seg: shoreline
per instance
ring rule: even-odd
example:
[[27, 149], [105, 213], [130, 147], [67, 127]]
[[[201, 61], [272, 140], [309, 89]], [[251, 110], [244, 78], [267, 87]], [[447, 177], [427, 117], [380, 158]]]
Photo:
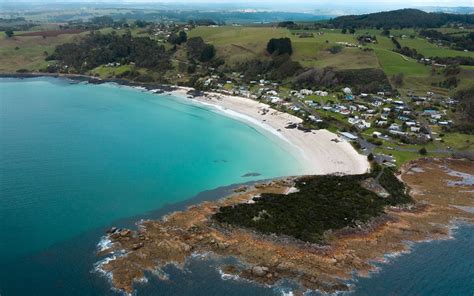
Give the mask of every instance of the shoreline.
[[47, 73], [16, 73], [14, 74], [0, 74], [0, 77], [9, 78], [34, 78], [43, 77], [62, 78], [85, 82], [93, 84], [114, 83], [124, 86], [143, 89], [157, 94], [164, 94], [168, 93], [180, 98], [209, 107], [218, 113], [262, 129], [285, 141], [288, 145], [282, 148], [292, 153], [299, 162], [303, 170], [299, 175], [351, 174], [364, 174], [371, 168], [365, 156], [359, 154], [351, 144], [339, 136], [325, 129], [306, 131], [295, 128], [287, 128], [288, 125], [293, 123], [300, 124], [302, 119], [293, 115], [273, 109], [269, 105], [247, 98], [212, 92], [202, 92], [189, 87], [134, 82], [122, 79], [102, 79], [86, 75]]
[[[219, 112], [224, 114], [232, 118], [246, 122], [264, 129], [288, 143], [294, 148], [296, 148], [304, 168], [302, 175], [350, 174], [362, 174], [367, 172], [370, 168], [369, 164], [365, 156], [361, 155], [354, 149], [350, 143], [346, 141], [336, 134], [324, 129], [307, 131], [304, 131], [297, 128], [287, 128], [288, 125], [302, 123], [302, 119], [291, 114], [276, 110], [264, 103], [242, 97], [226, 95], [213, 92], [207, 92], [202, 95], [192, 97], [193, 101], [213, 108]], [[171, 93], [178, 96], [185, 96], [193, 89], [181, 87]]]
[[[288, 189], [292, 187], [296, 178], [287, 178], [252, 186], [243, 191], [236, 192], [215, 202], [206, 202], [188, 207], [186, 211], [172, 213], [159, 220], [148, 220], [139, 222], [137, 230], [111, 228], [106, 234], [112, 243], [108, 249], [99, 252], [99, 256], [120, 255], [100, 266], [106, 272], [110, 272], [112, 286], [126, 293], [133, 293], [133, 283], [148, 271], [161, 270], [170, 263], [184, 269], [188, 257], [196, 253], [210, 253], [222, 258], [233, 256], [239, 260], [239, 265], [224, 265], [219, 267], [226, 275], [255, 282], [267, 286], [276, 286], [281, 279], [296, 280], [304, 289], [296, 289], [296, 294], [308, 290], [317, 290], [329, 293], [351, 290], [356, 277], [366, 278], [381, 268], [377, 264], [390, 262], [390, 260], [409, 252], [416, 243], [450, 239], [458, 223], [474, 223], [474, 215], [457, 208], [453, 205], [472, 206], [472, 202], [465, 190], [472, 187], [460, 177], [450, 175], [449, 170], [473, 175], [472, 162], [452, 159], [422, 159], [415, 162], [411, 162], [402, 168], [402, 178], [411, 189], [415, 204], [407, 208], [387, 207], [385, 213], [376, 217], [361, 229], [339, 229], [325, 234], [324, 245], [310, 244], [283, 236], [279, 238], [238, 227], [227, 227], [214, 223], [210, 217], [221, 207], [241, 203], [245, 203], [264, 192], [288, 194]], [[461, 185], [454, 187], [443, 185], [457, 179]]]

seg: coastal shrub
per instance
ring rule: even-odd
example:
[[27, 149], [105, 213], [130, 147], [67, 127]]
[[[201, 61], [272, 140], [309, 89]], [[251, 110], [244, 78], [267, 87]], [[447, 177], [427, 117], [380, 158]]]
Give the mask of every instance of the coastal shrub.
[[390, 197], [386, 199], [389, 204], [393, 206], [400, 204], [404, 204], [412, 202], [411, 197], [407, 194], [405, 184], [397, 178], [394, 174], [394, 168], [383, 168], [383, 171], [378, 180], [381, 186], [382, 186], [390, 193]]
[[384, 206], [393, 205], [410, 201], [410, 197], [405, 194], [405, 186], [393, 174], [393, 170], [384, 170], [381, 178], [385, 184], [385, 188], [393, 197], [383, 198], [371, 191], [361, 186], [361, 182], [371, 176], [371, 174], [340, 176], [329, 175], [304, 177], [297, 180], [295, 185], [300, 191], [286, 195], [269, 193], [264, 193], [259, 197], [254, 198], [255, 203], [243, 203], [230, 206], [221, 207], [217, 213], [212, 216], [214, 220], [224, 225], [233, 225], [252, 229], [267, 234], [288, 235], [300, 240], [314, 243], [321, 242], [325, 231], [357, 226], [384, 212]]

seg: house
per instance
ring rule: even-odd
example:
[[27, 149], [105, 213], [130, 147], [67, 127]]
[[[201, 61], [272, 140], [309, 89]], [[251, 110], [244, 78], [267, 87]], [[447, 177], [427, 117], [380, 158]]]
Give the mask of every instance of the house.
[[358, 137], [357, 136], [352, 134], [348, 132], [339, 132], [340, 135], [345, 139], [350, 141], [354, 141], [358, 139]]
[[313, 93], [313, 91], [308, 89], [303, 89], [298, 92], [302, 95], [306, 96], [307, 95], [312, 95]]
[[388, 129], [390, 130], [399, 131], [401, 130], [401, 128], [398, 124], [394, 123], [392, 123], [389, 127]]
[[410, 128], [411, 132], [415, 132], [416, 133], [420, 132], [420, 127], [412, 126]]
[[383, 134], [377, 131], [374, 131], [372, 134], [374, 136], [379, 137], [383, 136], [381, 135]]
[[395, 130], [389, 130], [389, 133], [395, 135], [406, 135], [406, 133], [401, 131]]
[[271, 96], [276, 96], [279, 94], [274, 90], [269, 90], [271, 91], [267, 91], [266, 95], [267, 94]]
[[398, 119], [402, 121], [407, 121], [411, 119], [405, 116], [398, 116]]
[[421, 115], [424, 116], [430, 116], [438, 114], [438, 111], [436, 110], [429, 109], [425, 109], [422, 113]]
[[375, 107], [380, 107], [383, 103], [380, 101], [375, 101], [370, 104]]
[[395, 101], [393, 101], [393, 104], [401, 106], [405, 105], [404, 104], [404, 102], [399, 100]]
[[345, 95], [352, 95], [352, 92], [350, 88], [349, 87], [345, 87], [342, 91], [343, 91]]
[[280, 98], [276, 97], [271, 97], [271, 103], [276, 104], [282, 101]]

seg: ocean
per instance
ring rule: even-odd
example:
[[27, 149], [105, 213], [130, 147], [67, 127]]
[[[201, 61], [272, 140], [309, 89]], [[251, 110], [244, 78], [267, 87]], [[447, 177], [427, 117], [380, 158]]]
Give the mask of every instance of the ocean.
[[[233, 187], [227, 185], [299, 173], [303, 166], [290, 145], [264, 129], [221, 114], [217, 111], [186, 99], [163, 94], [158, 95], [128, 87], [111, 84], [96, 85], [55, 78], [37, 78], [23, 79], [1, 78], [0, 86], [0, 295], [117, 295], [110, 288], [108, 279], [94, 270], [94, 264], [100, 259], [95, 256], [96, 247], [106, 229], [112, 225], [133, 227], [134, 222], [144, 218], [158, 218], [166, 213], [206, 199], [214, 199], [229, 193]], [[461, 225], [453, 234], [455, 239], [414, 245], [411, 253], [392, 259], [368, 279], [356, 279], [354, 295], [471, 295], [474, 291], [473, 226]], [[277, 295], [288, 290], [292, 283], [284, 283], [279, 287], [267, 288], [241, 280], [223, 280], [214, 259], [195, 258], [190, 260], [185, 272], [169, 267], [170, 280], [162, 282], [150, 275], [147, 284], [137, 284], [138, 295]]]

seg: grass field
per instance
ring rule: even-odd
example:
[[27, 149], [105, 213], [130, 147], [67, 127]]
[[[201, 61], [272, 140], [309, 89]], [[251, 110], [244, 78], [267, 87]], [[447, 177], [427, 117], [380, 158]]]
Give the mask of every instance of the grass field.
[[447, 48], [439, 47], [433, 44], [422, 38], [417, 37], [415, 38], [399, 39], [400, 45], [415, 49], [426, 57], [440, 56], [438, 57], [450, 57], [461, 56], [474, 57], [474, 52], [466, 52]]
[[336, 54], [332, 54], [328, 52], [328, 48], [335, 45], [335, 42], [343, 42], [356, 43], [356, 39], [354, 35], [346, 34], [342, 34], [338, 31], [326, 30], [325, 34], [307, 38], [301, 38], [296, 35], [297, 31], [290, 31], [281, 28], [261, 27], [238, 27], [224, 26], [215, 28], [209, 27], [199, 27], [193, 30], [189, 33], [189, 37], [201, 36], [206, 42], [211, 43], [216, 46], [218, 56], [225, 58], [228, 63], [232, 65], [241, 61], [253, 58], [266, 58], [266, 44], [270, 38], [278, 38], [287, 37], [291, 39], [293, 47], [293, 59], [299, 62], [306, 67], [316, 66], [319, 67], [325, 67], [330, 66], [345, 69], [374, 68], [380, 67], [374, 52], [366, 51], [356, 48], [344, 48], [342, 53]]
[[0, 32], [0, 72], [14, 72], [20, 69], [26, 69], [30, 71], [37, 71], [41, 68], [46, 67], [48, 63], [45, 60], [46, 55], [52, 53], [56, 45], [57, 45], [73, 41], [76, 37], [86, 33], [78, 34], [67, 34], [44, 38], [40, 36], [26, 36], [24, 37], [16, 36], [12, 38], [6, 38], [3, 32]]
[[422, 155], [417, 152], [408, 152], [402, 151], [390, 150], [383, 148], [378, 148], [378, 147], [374, 149], [374, 152], [381, 154], [390, 155], [396, 160], [395, 164], [399, 167], [403, 164], [409, 161], [424, 157], [447, 157], [450, 155], [448, 154], [444, 154], [430, 153], [430, 151], [428, 148], [428, 154], [426, 155]]

